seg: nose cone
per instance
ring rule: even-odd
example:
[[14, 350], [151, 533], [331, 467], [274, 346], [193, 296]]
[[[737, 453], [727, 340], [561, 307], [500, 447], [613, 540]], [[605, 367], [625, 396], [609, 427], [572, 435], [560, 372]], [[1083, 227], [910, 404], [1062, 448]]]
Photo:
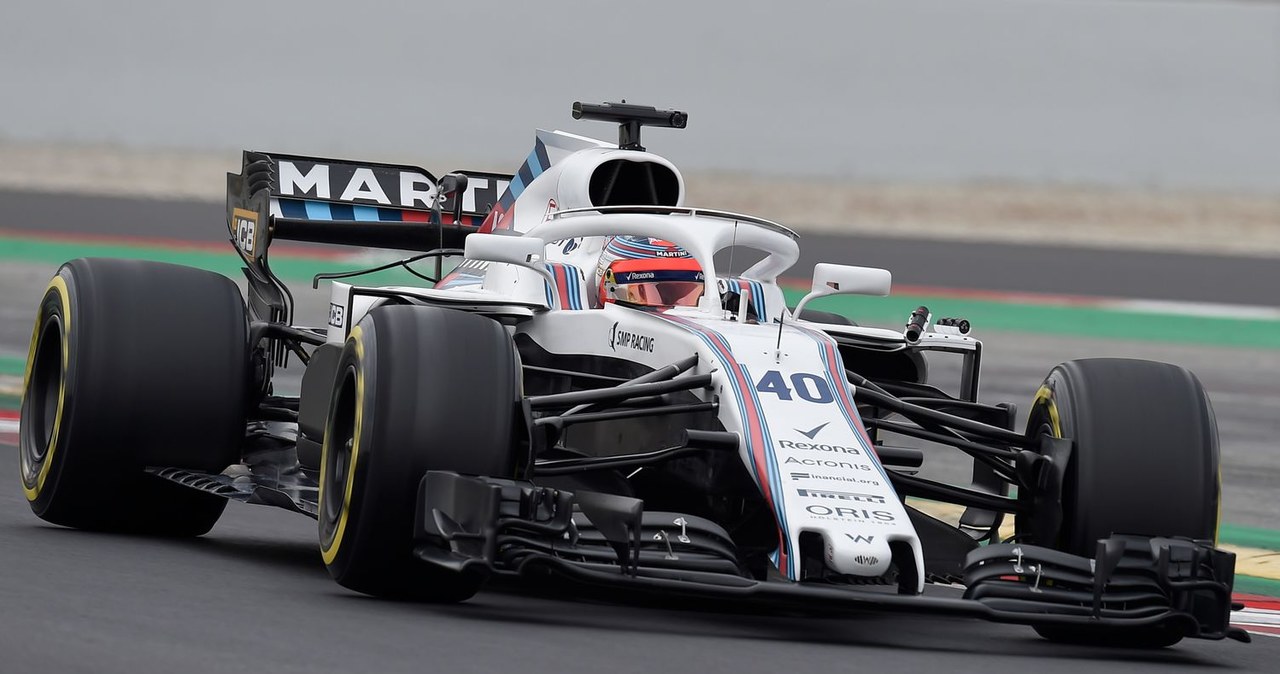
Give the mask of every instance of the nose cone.
[[838, 573], [864, 577], [877, 577], [887, 572], [891, 561], [891, 550], [886, 535], [874, 533], [823, 532], [826, 543], [826, 561], [829, 567]]

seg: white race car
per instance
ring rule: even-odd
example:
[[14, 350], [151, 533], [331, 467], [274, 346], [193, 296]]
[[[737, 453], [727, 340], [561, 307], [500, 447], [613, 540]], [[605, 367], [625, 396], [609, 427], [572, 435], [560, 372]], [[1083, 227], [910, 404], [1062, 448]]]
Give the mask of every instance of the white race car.
[[[791, 309], [777, 281], [798, 260], [798, 234], [760, 218], [685, 205], [685, 181], [674, 165], [640, 146], [642, 126], [685, 127], [685, 113], [624, 104], [574, 104], [574, 117], [618, 123], [618, 143], [539, 130], [533, 150], [515, 175], [459, 172], [439, 179], [416, 167], [245, 152], [243, 172], [228, 176], [228, 231], [246, 266], [248, 306], [233, 281], [201, 270], [135, 261], [83, 259], [67, 263], [47, 288], [33, 336], [20, 433], [24, 490], [37, 516], [66, 526], [196, 536], [212, 528], [228, 499], [279, 506], [318, 518], [321, 557], [339, 584], [363, 593], [437, 601], [466, 600], [493, 574], [555, 574], [587, 583], [829, 611], [879, 609], [937, 612], [1028, 624], [1053, 640], [1166, 645], [1185, 637], [1248, 639], [1229, 623], [1234, 555], [1214, 548], [1219, 504], [1217, 432], [1208, 398], [1194, 375], [1174, 365], [1117, 359], [1074, 360], [1052, 370], [1033, 402], [1025, 430], [1015, 430], [1016, 407], [977, 401], [981, 345], [962, 318], [937, 319], [921, 306], [899, 331], [859, 326], [846, 317], [805, 309], [810, 300], [833, 294], [889, 295], [889, 271], [836, 264], [817, 264], [809, 293]], [[270, 269], [269, 243], [280, 238], [419, 251], [402, 266], [430, 282], [419, 287], [351, 285], [332, 273], [327, 326], [294, 326], [292, 296]], [[903, 436], [925, 441], [929, 451], [961, 451], [974, 458], [973, 484], [947, 485], [918, 476], [925, 451], [892, 443]], [[928, 383], [925, 352], [953, 353], [964, 365], [957, 396]], [[307, 363], [299, 396], [274, 395], [271, 380], [291, 355]], [[924, 513], [907, 496], [957, 505], [958, 527]], [[1001, 537], [1002, 519], [1015, 514], [1014, 535]], [[422, 259], [433, 275], [408, 266]]]

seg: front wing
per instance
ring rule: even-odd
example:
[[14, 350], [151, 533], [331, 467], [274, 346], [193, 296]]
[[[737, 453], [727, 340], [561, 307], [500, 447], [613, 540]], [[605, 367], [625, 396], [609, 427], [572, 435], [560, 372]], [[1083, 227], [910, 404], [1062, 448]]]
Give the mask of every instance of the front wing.
[[[516, 576], [550, 574], [581, 583], [681, 598], [702, 598], [810, 612], [902, 611], [977, 618], [1006, 623], [1108, 630], [1120, 637], [1125, 631], [1158, 628], [1190, 638], [1250, 640], [1247, 632], [1230, 624], [1231, 600], [1235, 554], [1214, 548], [1211, 542], [1177, 538], [1115, 536], [1099, 541], [1096, 561], [1042, 547], [1015, 543], [985, 545], [970, 552], [963, 563], [963, 596], [916, 595], [913, 577], [878, 585], [757, 580], [739, 559], [730, 536], [713, 522], [678, 513], [646, 512], [640, 499], [591, 492], [556, 490], [526, 482], [431, 471], [422, 478], [416, 508], [414, 553], [423, 563], [458, 572]], [[232, 500], [275, 506], [316, 517], [317, 489], [313, 472], [299, 469], [289, 438], [263, 433], [239, 473], [209, 474], [171, 468], [148, 468], [152, 475]]]
[[871, 609], [944, 614], [1035, 626], [1061, 626], [1118, 631], [1157, 627], [1191, 638], [1250, 640], [1246, 632], [1229, 624], [1235, 556], [1208, 543], [1186, 539], [1116, 536], [1099, 542], [1097, 562], [1047, 548], [1020, 544], [989, 544], [970, 553], [964, 567], [965, 590], [962, 597], [936, 597], [907, 593], [914, 583], [900, 583], [897, 592], [880, 587], [754, 579], [737, 566], [728, 538], [712, 524], [676, 514], [644, 513], [642, 501], [620, 496], [549, 489], [526, 482], [461, 476], [445, 472], [427, 472], [420, 489], [415, 531], [418, 557], [426, 563], [455, 571], [523, 575], [542, 570], [578, 582], [684, 597], [702, 597], [810, 611], [858, 611]]

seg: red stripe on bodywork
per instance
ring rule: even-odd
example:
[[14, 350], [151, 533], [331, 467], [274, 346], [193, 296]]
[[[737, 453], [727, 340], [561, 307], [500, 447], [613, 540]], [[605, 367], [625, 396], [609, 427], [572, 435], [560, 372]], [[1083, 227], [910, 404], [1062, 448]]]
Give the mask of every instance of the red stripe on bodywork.
[[554, 270], [561, 309], [567, 309], [571, 308], [573, 303], [570, 292], [569, 284], [568, 271], [565, 264], [555, 264]]
[[[767, 452], [771, 450], [766, 443], [761, 419], [762, 415], [751, 392], [754, 386], [744, 374], [740, 364], [733, 358], [731, 350], [720, 334], [693, 322], [674, 316], [660, 315], [665, 319], [700, 333], [705, 336], [726, 366], [743, 401], [743, 417], [748, 435], [752, 461], [762, 495], [775, 517], [781, 517], [777, 508], [769, 476]], [[789, 541], [785, 539], [783, 528], [779, 522], [779, 568], [787, 574]]]

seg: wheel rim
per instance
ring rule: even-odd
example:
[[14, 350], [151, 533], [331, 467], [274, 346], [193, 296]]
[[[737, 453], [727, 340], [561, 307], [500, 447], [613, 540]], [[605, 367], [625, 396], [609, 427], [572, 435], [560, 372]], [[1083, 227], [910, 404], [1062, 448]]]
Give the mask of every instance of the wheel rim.
[[22, 419], [21, 456], [23, 481], [28, 488], [35, 488], [45, 464], [53, 448], [59, 406], [64, 396], [64, 375], [62, 345], [62, 322], [58, 316], [53, 315], [48, 318], [39, 335], [32, 361], [27, 390], [23, 400], [21, 415]]
[[346, 487], [349, 483], [356, 428], [356, 382], [357, 374], [354, 367], [347, 367], [331, 417], [330, 426], [326, 431], [322, 461], [322, 491], [320, 498], [319, 518], [321, 545], [324, 551], [334, 547], [340, 523], [344, 518], [346, 507]]

